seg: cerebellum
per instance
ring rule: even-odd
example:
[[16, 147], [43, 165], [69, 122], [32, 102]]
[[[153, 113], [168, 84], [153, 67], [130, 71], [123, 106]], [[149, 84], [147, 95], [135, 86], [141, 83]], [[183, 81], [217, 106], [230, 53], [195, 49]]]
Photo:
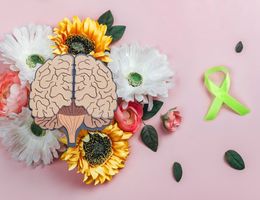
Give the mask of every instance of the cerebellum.
[[75, 57], [71, 55], [59, 55], [52, 60], [48, 60], [45, 64], [40, 67], [36, 73], [35, 80], [31, 83], [30, 103], [30, 107], [32, 110], [32, 114], [35, 119], [35, 123], [45, 129], [54, 129], [64, 127], [67, 131], [69, 144], [75, 144], [75, 136], [79, 127], [83, 124], [92, 130], [96, 128], [99, 129], [109, 124], [114, 115], [114, 111], [117, 107], [116, 86], [112, 78], [112, 74], [106, 65], [90, 56], [83, 55], [79, 55]]

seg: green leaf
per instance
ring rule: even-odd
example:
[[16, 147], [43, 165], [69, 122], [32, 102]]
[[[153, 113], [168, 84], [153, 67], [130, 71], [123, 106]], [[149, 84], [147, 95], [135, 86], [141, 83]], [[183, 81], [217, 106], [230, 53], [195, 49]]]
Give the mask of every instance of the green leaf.
[[44, 136], [46, 133], [46, 131], [44, 130], [38, 125], [34, 122], [31, 124], [31, 130], [34, 135], [38, 137]]
[[227, 150], [229, 151], [225, 152], [225, 159], [228, 164], [233, 168], [238, 170], [242, 170], [246, 167], [245, 166], [244, 162], [242, 158], [236, 151], [232, 150]]
[[143, 115], [142, 119], [145, 120], [147, 120], [151, 118], [158, 113], [158, 112], [161, 108], [163, 104], [163, 102], [156, 100], [154, 100], [153, 103], [153, 107], [151, 111], [146, 110], [148, 109], [148, 104], [145, 104], [143, 110]]
[[145, 125], [147, 126], [144, 126], [141, 132], [141, 138], [144, 144], [153, 151], [156, 152], [158, 147], [158, 135], [156, 130], [153, 126], [149, 125]]
[[173, 175], [176, 181], [179, 182], [181, 180], [182, 176], [183, 173], [181, 164], [177, 162], [174, 162], [173, 167]]
[[112, 13], [109, 9], [108, 11], [107, 11], [103, 14], [100, 16], [98, 20], [99, 24], [103, 24], [108, 26], [106, 27], [109, 29], [112, 27], [114, 20]]
[[117, 26], [113, 26], [108, 30], [107, 35], [110, 35], [112, 37], [113, 41], [113, 42], [117, 41], [121, 39], [125, 31], [126, 27], [126, 26], [119, 25]]
[[240, 41], [239, 41], [236, 46], [235, 49], [236, 52], [238, 53], [242, 52], [243, 48], [243, 43]]

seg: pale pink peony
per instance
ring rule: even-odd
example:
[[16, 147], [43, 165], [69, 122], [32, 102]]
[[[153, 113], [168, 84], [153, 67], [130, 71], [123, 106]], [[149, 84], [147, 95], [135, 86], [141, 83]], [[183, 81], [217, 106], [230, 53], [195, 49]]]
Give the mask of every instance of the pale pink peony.
[[129, 102], [126, 108], [124, 108], [125, 106], [125, 102], [121, 102], [118, 107], [115, 113], [115, 119], [118, 123], [118, 125], [123, 131], [132, 132], [132, 133], [136, 132], [139, 128], [142, 122], [143, 111], [143, 107], [140, 103], [134, 102]]
[[9, 71], [8, 71], [1, 74], [0, 75], [0, 117], [8, 116], [13, 113], [17, 114], [21, 112], [23, 107], [27, 106], [28, 104], [28, 96], [29, 92], [27, 87], [26, 86], [22, 86], [17, 72]]
[[182, 121], [182, 118], [179, 111], [174, 108], [172, 110], [171, 108], [168, 112], [161, 116], [162, 123], [164, 128], [169, 132], [175, 132], [176, 130], [180, 125]]

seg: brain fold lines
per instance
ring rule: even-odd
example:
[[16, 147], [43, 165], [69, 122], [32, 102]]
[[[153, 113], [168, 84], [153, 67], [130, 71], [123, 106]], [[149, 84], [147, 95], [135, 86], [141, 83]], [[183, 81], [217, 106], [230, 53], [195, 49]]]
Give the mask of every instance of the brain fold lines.
[[93, 130], [93, 128], [100, 128], [110, 123], [117, 105], [116, 86], [113, 80], [111, 71], [107, 67], [106, 65], [90, 56], [82, 55], [75, 56], [69, 55], [58, 55], [53, 60], [49, 60], [38, 69], [34, 80], [31, 85], [30, 102], [30, 107], [32, 111], [32, 115], [35, 119], [35, 123], [36, 123], [45, 129], [54, 129], [64, 127], [67, 131], [69, 143], [74, 144], [77, 129], [83, 124]]

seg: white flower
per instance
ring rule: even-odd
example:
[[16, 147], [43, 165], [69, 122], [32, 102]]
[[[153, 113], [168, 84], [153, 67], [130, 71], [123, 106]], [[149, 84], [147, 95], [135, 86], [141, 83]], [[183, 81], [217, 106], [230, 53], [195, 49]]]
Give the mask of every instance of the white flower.
[[48, 59], [53, 57], [51, 46], [54, 44], [48, 37], [52, 34], [52, 30], [50, 26], [42, 25], [30, 25], [21, 27], [13, 30], [12, 34], [7, 34], [4, 39], [0, 44], [0, 48], [1, 54], [3, 58], [1, 59], [7, 64], [11, 64], [10, 68], [15, 71], [20, 71], [19, 75], [22, 82], [26, 82], [27, 81], [31, 82], [34, 78], [35, 73], [38, 68]]
[[22, 110], [22, 112], [18, 114], [16, 113], [11, 112], [8, 116], [1, 116], [0, 119], [0, 138], [4, 138], [9, 131], [9, 130], [13, 128], [14, 124], [18, 126], [20, 126], [20, 125], [22, 121], [21, 119], [26, 119], [28, 117], [29, 113], [30, 112], [26, 109], [28, 108], [23, 107]]
[[57, 131], [50, 131], [46, 130], [38, 129], [38, 126], [32, 126], [33, 123], [35, 125], [31, 116], [31, 112], [28, 108], [24, 108], [21, 114], [19, 114], [10, 118], [8, 124], [8, 120], [6, 119], [0, 121], [1, 129], [1, 135], [3, 144], [7, 147], [13, 158], [17, 160], [26, 162], [27, 165], [37, 165], [42, 164], [46, 165], [51, 163], [54, 157], [58, 159], [58, 154], [57, 150], [61, 147], [58, 140], [59, 132]]
[[159, 98], [168, 96], [168, 90], [173, 86], [172, 79], [174, 74], [172, 70], [169, 65], [166, 55], [160, 54], [160, 52], [153, 48], [145, 47], [141, 47], [137, 44], [127, 44], [129, 45], [124, 45], [118, 48], [113, 46], [110, 57], [112, 58], [112, 62], [108, 65], [113, 74], [114, 80], [117, 85], [117, 95], [127, 102], [136, 100], [139, 102], [148, 103], [152, 103], [153, 98]]

